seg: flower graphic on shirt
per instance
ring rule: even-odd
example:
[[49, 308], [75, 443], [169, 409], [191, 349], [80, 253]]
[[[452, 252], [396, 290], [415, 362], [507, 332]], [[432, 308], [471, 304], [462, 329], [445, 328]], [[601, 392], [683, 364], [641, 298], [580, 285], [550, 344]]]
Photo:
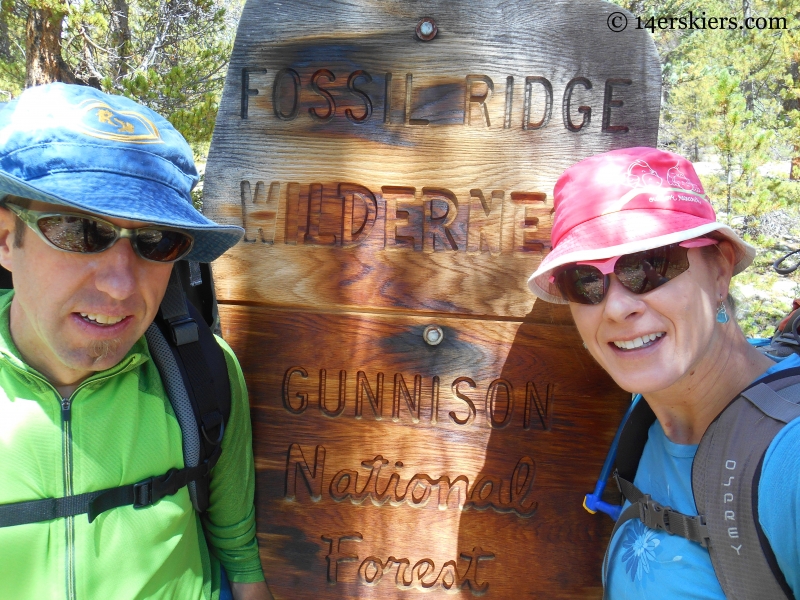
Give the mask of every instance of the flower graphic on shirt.
[[655, 550], [660, 544], [656, 531], [645, 526], [641, 521], [635, 520], [626, 529], [623, 544], [623, 551], [622, 560], [625, 564], [626, 570], [631, 577], [631, 581], [642, 580], [643, 573], [650, 573], [651, 562], [655, 562]]

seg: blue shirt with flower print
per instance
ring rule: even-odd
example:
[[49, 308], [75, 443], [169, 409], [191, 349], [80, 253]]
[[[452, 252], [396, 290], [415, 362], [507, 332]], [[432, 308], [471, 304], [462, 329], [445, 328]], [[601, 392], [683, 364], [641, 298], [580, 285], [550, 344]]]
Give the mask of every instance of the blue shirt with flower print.
[[[695, 542], [648, 528], [638, 520], [630, 520], [617, 531], [609, 546], [607, 597], [611, 600], [671, 600], [683, 598], [724, 600], [725, 596], [715, 574], [708, 551]], [[765, 457], [759, 489], [759, 512], [761, 524], [785, 576], [796, 597], [800, 597], [800, 418], [786, 426], [772, 442]], [[690, 515], [697, 514], [691, 486], [691, 467], [698, 446], [675, 444], [667, 438], [657, 420], [651, 427], [634, 482], [637, 487], [661, 504]], [[787, 368], [800, 366], [800, 356], [792, 356], [768, 370], [765, 375]]]

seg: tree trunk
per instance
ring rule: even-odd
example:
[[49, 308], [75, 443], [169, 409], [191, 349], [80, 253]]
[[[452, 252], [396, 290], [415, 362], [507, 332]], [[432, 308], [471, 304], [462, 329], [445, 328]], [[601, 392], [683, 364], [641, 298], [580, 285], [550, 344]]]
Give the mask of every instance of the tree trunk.
[[[790, 180], [800, 180], [800, 144], [794, 144], [794, 158], [792, 158], [790, 166]], [[795, 56], [795, 60], [791, 60], [789, 71], [795, 87], [800, 83], [800, 60], [796, 60], [800, 55], [799, 51]], [[800, 111], [800, 95], [789, 100], [785, 101], [783, 107], [785, 111]]]
[[732, 154], [729, 150], [727, 153], [727, 162], [726, 166], [727, 176], [727, 203], [726, 208], [727, 212], [726, 219], [727, 217], [727, 222], [729, 225], [731, 221], [732, 203], [732, 196], [731, 192], [732, 188]]
[[74, 83], [74, 77], [63, 60], [61, 54], [61, 37], [63, 12], [47, 8], [35, 9], [30, 7], [26, 25], [26, 87], [60, 81], [68, 83]]
[[[748, 72], [744, 74], [744, 80], [742, 86], [745, 98], [747, 111], [752, 112], [754, 108], [754, 89], [751, 74], [752, 73]], [[743, 19], [746, 20], [752, 16], [751, 0], [742, 0]], [[742, 33], [744, 44], [748, 44], [747, 40], [751, 35], [747, 29], [742, 29]]]
[[112, 32], [112, 40], [117, 52], [116, 71], [118, 77], [123, 77], [128, 73], [129, 69], [128, 61], [130, 57], [131, 39], [131, 33], [129, 25], [129, 5], [127, 0], [113, 0], [110, 24]]
[[6, 60], [11, 60], [11, 45], [8, 28], [8, 12], [4, 10], [0, 12], [0, 57]]

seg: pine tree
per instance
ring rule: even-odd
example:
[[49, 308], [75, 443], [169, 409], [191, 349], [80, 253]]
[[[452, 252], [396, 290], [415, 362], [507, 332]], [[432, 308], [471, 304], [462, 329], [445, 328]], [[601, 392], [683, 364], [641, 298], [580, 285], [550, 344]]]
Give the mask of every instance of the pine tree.
[[6, 100], [19, 94], [22, 87], [55, 81], [75, 82], [93, 86], [108, 92], [124, 94], [152, 108], [169, 119], [201, 156], [207, 152], [235, 31], [236, 20], [242, 5], [242, 0], [120, 0], [1, 0], [0, 33], [0, 89]]
[[703, 177], [719, 210], [732, 215], [756, 215], [800, 200], [800, 189], [785, 178], [763, 175], [762, 168], [770, 161], [798, 156], [800, 152], [800, 80], [798, 76], [800, 0], [674, 0], [662, 2], [633, 0], [620, 3], [646, 22], [649, 17], [686, 15], [735, 18], [738, 26], [747, 18], [782, 18], [786, 21], [774, 21], [776, 29], [698, 29], [652, 30], [662, 61], [662, 78], [665, 102], [662, 108], [659, 145], [690, 157], [693, 161], [708, 160], [721, 164], [721, 171]]

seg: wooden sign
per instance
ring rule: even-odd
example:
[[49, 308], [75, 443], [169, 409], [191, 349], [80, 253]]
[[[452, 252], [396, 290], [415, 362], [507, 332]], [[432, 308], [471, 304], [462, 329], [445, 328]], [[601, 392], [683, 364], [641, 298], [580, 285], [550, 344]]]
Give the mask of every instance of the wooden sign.
[[258, 533], [265, 572], [276, 598], [437, 598], [446, 596], [505, 598], [601, 598], [600, 564], [612, 521], [582, 510], [583, 494], [590, 492], [629, 396], [617, 388], [584, 350], [566, 309], [535, 301], [524, 284], [549, 249], [553, 184], [564, 168], [592, 154], [620, 147], [656, 144], [660, 96], [660, 67], [646, 31], [618, 30], [620, 9], [604, 2], [318, 0], [314, 2], [248, 0], [241, 19], [206, 171], [205, 210], [212, 219], [243, 225], [247, 237], [214, 265], [224, 335], [240, 358], [250, 390], [256, 455]]

